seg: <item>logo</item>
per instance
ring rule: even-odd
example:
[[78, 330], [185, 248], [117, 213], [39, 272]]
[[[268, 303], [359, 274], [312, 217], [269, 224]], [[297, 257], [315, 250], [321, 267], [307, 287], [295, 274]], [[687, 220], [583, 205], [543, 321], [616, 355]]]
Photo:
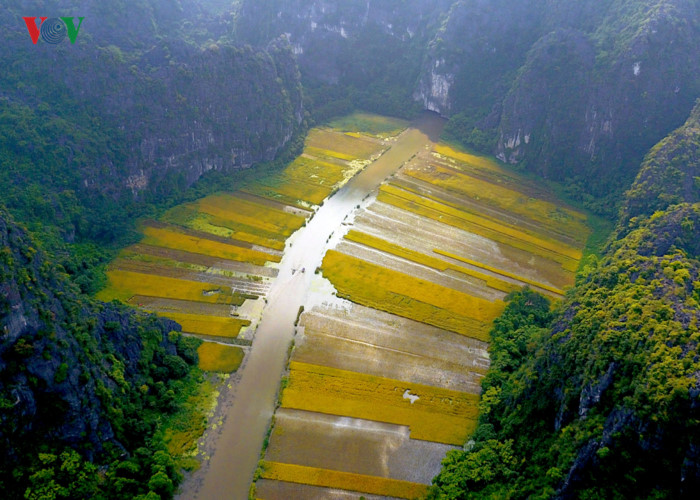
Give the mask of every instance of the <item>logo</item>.
[[[76, 28], [74, 17], [54, 17], [50, 18], [33, 16], [35, 17], [23, 17], [33, 44], [37, 44], [39, 37], [46, 43], [54, 45], [63, 41], [67, 36], [71, 44], [75, 44], [84, 17], [78, 17], [78, 24]], [[40, 19], [39, 23], [37, 26], [37, 19]]]

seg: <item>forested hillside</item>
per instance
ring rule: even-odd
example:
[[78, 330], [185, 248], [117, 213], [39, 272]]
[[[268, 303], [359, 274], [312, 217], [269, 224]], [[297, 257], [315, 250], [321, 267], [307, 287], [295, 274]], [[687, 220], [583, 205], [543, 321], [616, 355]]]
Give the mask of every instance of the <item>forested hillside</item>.
[[[103, 304], [83, 296], [62, 271], [56, 268], [36, 246], [32, 239], [5, 211], [0, 209], [0, 329], [0, 442], [3, 451], [0, 461], [0, 487], [5, 498], [137, 498], [151, 491], [165, 498], [170, 497], [181, 477], [180, 465], [167, 449], [162, 433], [172, 415], [184, 411], [184, 401], [195, 392], [202, 379], [196, 365], [198, 340], [182, 338], [173, 331], [181, 328], [173, 322], [138, 313], [115, 303]], [[202, 425], [195, 420], [191, 425]]]
[[[176, 198], [207, 171], [229, 172], [273, 159], [302, 133], [303, 114], [298, 73], [290, 47], [282, 40], [273, 40], [260, 49], [235, 46], [230, 40], [231, 14], [205, 8], [208, 2], [170, 2], [163, 0], [146, 0], [134, 2], [64, 1], [47, 4], [26, 0], [0, 6], [0, 25], [6, 26], [0, 63], [4, 67], [0, 77], [0, 183], [3, 188], [3, 201], [21, 220], [50, 230], [56, 228], [57, 238], [70, 242], [90, 240], [105, 244], [124, 235], [136, 215], [146, 212], [153, 204]], [[75, 44], [66, 40], [56, 46], [41, 41], [33, 45], [22, 16], [84, 16]]]

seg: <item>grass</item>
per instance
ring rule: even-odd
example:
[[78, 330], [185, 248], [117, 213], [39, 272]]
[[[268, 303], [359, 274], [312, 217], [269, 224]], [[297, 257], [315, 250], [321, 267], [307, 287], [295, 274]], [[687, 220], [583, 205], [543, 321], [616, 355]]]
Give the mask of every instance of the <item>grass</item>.
[[244, 352], [240, 347], [226, 345], [210, 342], [203, 342], [197, 350], [199, 358], [199, 368], [205, 371], [224, 373], [230, 373], [236, 371], [240, 366], [244, 357]]
[[347, 133], [356, 133], [358, 132], [381, 138], [394, 137], [407, 128], [409, 122], [399, 119], [376, 115], [368, 113], [358, 112], [330, 121], [328, 125], [336, 131]]
[[115, 299], [126, 302], [135, 295], [220, 304], [240, 305], [244, 302], [245, 298], [239, 294], [232, 292], [230, 288], [211, 284], [166, 277], [119, 270], [112, 270], [107, 272], [108, 284], [104, 289], [97, 294], [98, 300], [107, 301]]
[[502, 312], [504, 305], [501, 301], [491, 302], [402, 273], [375, 265], [365, 261], [330, 249], [325, 255], [322, 266], [323, 274], [331, 281], [338, 291], [338, 295], [360, 304], [445, 329], [487, 342], [490, 321]]
[[142, 244], [150, 245], [196, 253], [224, 259], [250, 263], [262, 266], [267, 262], [279, 262], [281, 257], [255, 250], [182, 233], [174, 229], [168, 229], [150, 226], [144, 226], [142, 230], [144, 237]]
[[399, 480], [358, 474], [285, 463], [262, 461], [261, 466], [261, 477], [264, 479], [282, 481], [328, 488], [346, 490], [369, 494], [408, 499], [422, 498], [429, 490], [426, 485]]
[[233, 318], [228, 318], [202, 315], [179, 313], [157, 313], [160, 315], [178, 322], [182, 327], [184, 332], [198, 334], [231, 338], [237, 338], [241, 328], [250, 325], [250, 321]]
[[[282, 394], [281, 403], [282, 407], [409, 426], [411, 438], [456, 445], [462, 445], [473, 430], [478, 412], [478, 396], [471, 394], [322, 366], [291, 361], [289, 381]], [[406, 390], [420, 397], [413, 404], [403, 396]]]
[[[198, 467], [200, 463], [195, 459], [197, 448], [197, 440], [202, 436], [206, 429], [208, 412], [215, 406], [218, 395], [217, 386], [209, 377], [204, 377], [195, 384], [188, 384], [185, 393], [176, 395], [183, 403], [181, 409], [174, 415], [167, 417], [159, 432], [170, 454], [180, 458], [181, 463], [188, 471]], [[195, 462], [189, 467], [185, 464]]]
[[378, 200], [427, 218], [476, 234], [495, 241], [559, 263], [566, 271], [575, 272], [582, 254], [581, 250], [569, 246], [559, 242], [545, 240], [508, 226], [421, 196], [390, 184], [381, 185]]

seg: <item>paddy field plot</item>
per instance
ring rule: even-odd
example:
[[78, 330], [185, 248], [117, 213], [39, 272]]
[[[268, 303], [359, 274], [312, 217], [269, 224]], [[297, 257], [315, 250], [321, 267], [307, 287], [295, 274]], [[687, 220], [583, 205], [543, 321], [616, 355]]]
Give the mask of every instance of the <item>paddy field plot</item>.
[[262, 471], [261, 478], [330, 488], [334, 488], [391, 497], [406, 498], [420, 498], [428, 492], [426, 485], [378, 477], [296, 465], [262, 461], [261, 466]]
[[334, 488], [329, 488], [297, 483], [264, 479], [259, 479], [256, 483], [256, 498], [268, 500], [285, 500], [294, 499], [317, 500], [357, 500], [360, 496], [366, 500], [392, 500], [398, 498], [385, 496], [372, 495], [365, 493], [361, 495], [351, 491]]
[[490, 321], [504, 309], [503, 301], [490, 301], [476, 297], [400, 272], [389, 269], [331, 249], [324, 258], [322, 269], [324, 274], [338, 290], [338, 295], [363, 305], [381, 310], [481, 340], [487, 340]]
[[354, 304], [349, 310], [326, 307], [318, 307], [306, 312], [301, 316], [294, 354], [294, 360], [311, 364], [323, 364], [330, 367], [399, 380], [408, 380], [423, 384], [476, 394], [480, 394], [480, 382], [489, 365], [486, 343], [428, 325]]
[[394, 479], [411, 482], [427, 484], [439, 470], [439, 462], [453, 446], [427, 441], [409, 439], [409, 427], [366, 420], [282, 408], [277, 413], [266, 456], [267, 461], [282, 463], [292, 463], [304, 466]]
[[475, 426], [477, 416], [478, 396], [446, 389], [309, 364], [291, 361], [289, 381], [282, 394], [281, 404], [283, 408], [303, 410], [408, 426], [411, 438], [455, 445], [462, 445]]
[[244, 357], [244, 353], [242, 348], [218, 343], [204, 341], [198, 349], [199, 366], [202, 370], [223, 373], [230, 373], [236, 371], [240, 366]]

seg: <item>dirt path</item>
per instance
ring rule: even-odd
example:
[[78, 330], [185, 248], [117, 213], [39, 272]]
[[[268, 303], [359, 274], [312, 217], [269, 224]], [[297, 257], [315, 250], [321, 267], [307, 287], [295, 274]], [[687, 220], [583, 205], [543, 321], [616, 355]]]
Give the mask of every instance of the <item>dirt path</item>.
[[252, 346], [243, 365], [235, 377], [235, 383], [219, 403], [226, 411], [216, 430], [210, 430], [210, 458], [183, 486], [179, 499], [226, 499], [241, 500], [246, 499], [269, 423], [273, 414], [276, 395], [285, 366], [285, 358], [294, 333], [294, 323], [300, 306], [304, 304], [314, 271], [321, 263], [330, 237], [368, 194], [372, 193], [386, 177], [395, 172], [414, 155], [432, 146], [442, 128], [443, 122], [436, 115], [426, 114], [400, 136], [390, 149], [353, 179], [320, 207], [310, 222], [290, 238], [276, 279], [270, 289], [267, 303]]

